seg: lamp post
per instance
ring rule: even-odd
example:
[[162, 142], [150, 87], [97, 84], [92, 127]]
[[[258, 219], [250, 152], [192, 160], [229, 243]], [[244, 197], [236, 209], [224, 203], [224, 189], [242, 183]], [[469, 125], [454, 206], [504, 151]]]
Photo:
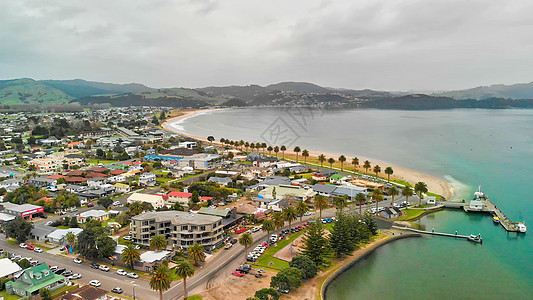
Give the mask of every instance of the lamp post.
[[133, 299], [135, 300], [136, 299], [135, 290], [136, 285], [134, 285], [133, 288]]

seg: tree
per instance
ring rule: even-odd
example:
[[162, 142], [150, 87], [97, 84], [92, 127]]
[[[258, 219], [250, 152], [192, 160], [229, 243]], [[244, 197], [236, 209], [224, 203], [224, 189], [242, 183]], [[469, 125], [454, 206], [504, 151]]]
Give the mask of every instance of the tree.
[[279, 154], [280, 148], [277, 146], [275, 146], [274, 148], [274, 152], [277, 159], [278, 156], [278, 152]]
[[102, 158], [105, 156], [105, 152], [100, 148], [99, 147], [96, 151], [96, 153], [97, 157]]
[[126, 247], [127, 248], [124, 248], [121, 255], [122, 257], [122, 262], [130, 266], [130, 269], [134, 270], [134, 265], [135, 261], [139, 261], [140, 259], [140, 254], [139, 250], [135, 249], [133, 245], [129, 242]]
[[319, 163], [320, 161], [320, 166], [322, 167], [324, 162], [326, 161], [326, 158], [324, 154], [320, 154], [318, 158]]
[[267, 150], [269, 154], [270, 155], [273, 149], [273, 147], [272, 146], [268, 146]]
[[296, 268], [290, 267], [281, 271], [276, 275], [271, 278], [270, 287], [278, 289], [285, 289], [289, 290], [298, 288], [302, 283], [302, 271]]
[[379, 201], [383, 199], [383, 196], [381, 191], [377, 189], [372, 192], [372, 199], [376, 201], [376, 215], [378, 212], [378, 206]]
[[270, 219], [267, 219], [263, 221], [262, 231], [267, 232], [267, 237], [269, 237], [271, 232], [275, 230], [276, 226], [274, 221]]
[[173, 280], [172, 279], [171, 272], [168, 267], [164, 263], [151, 272], [151, 277], [149, 283], [151, 289], [158, 291], [160, 296], [160, 300], [163, 300], [163, 292], [169, 289]]
[[194, 192], [193, 190], [191, 197], [191, 201], [193, 204], [197, 204], [200, 200], [199, 193], [195, 190]]
[[158, 125], [159, 125], [159, 121], [155, 115], [154, 115], [151, 122], [153, 123], [151, 124]]
[[123, 226], [128, 224], [128, 223], [130, 219], [130, 215], [125, 212], [121, 212], [116, 218], [115, 216], [115, 221], [119, 223], [119, 224]]
[[411, 197], [413, 192], [412, 189], [409, 185], [405, 185], [402, 190], [402, 196], [405, 196], [406, 198], [406, 203], [410, 203], [408, 202], [408, 198], [410, 195]]
[[258, 299], [259, 300], [278, 300], [280, 297], [280, 293], [276, 290], [272, 288], [263, 288], [255, 292], [254, 298]]
[[286, 150], [286, 148], [283, 144], [280, 148], [281, 152], [282, 150], [282, 156], [284, 160], [284, 153]]
[[384, 171], [386, 175], [387, 173], [388, 180], [390, 183], [390, 177], [394, 172], [392, 168], [393, 167], [388, 166], [390, 167], [387, 167]]
[[110, 197], [103, 197], [98, 200], [98, 204], [102, 206], [106, 209], [107, 209], [112, 205], [113, 201]]
[[300, 151], [301, 153], [301, 150], [299, 146], [296, 146], [294, 149], [295, 154], [296, 152], [296, 160], [298, 163], [298, 155]]
[[41, 288], [40, 290], [39, 288], [39, 296], [40, 296], [42, 300], [52, 300], [52, 293], [49, 289], [45, 288]]
[[315, 208], [319, 210], [319, 214], [320, 220], [322, 217], [322, 210], [328, 208], [329, 202], [325, 196], [319, 195], [317, 194], [314, 198], [314, 204]]
[[392, 198], [391, 206], [394, 207], [394, 202], [395, 196], [398, 196], [399, 195], [399, 191], [395, 186], [391, 186], [393, 187], [389, 188], [388, 193]]
[[144, 211], [142, 202], [136, 201], [138, 202], [135, 202], [131, 203], [129, 207], [129, 211], [132, 216], [135, 216], [140, 214]]
[[335, 207], [342, 213], [343, 209], [348, 205], [348, 200], [346, 195], [342, 196], [338, 196], [333, 199]]
[[302, 277], [303, 279], [307, 279], [312, 278], [316, 276], [318, 270], [317, 266], [311, 259], [304, 255], [299, 255], [294, 257], [293, 257], [291, 261], [289, 262], [289, 266], [292, 267], [299, 269], [302, 271]]
[[158, 251], [167, 248], [167, 240], [165, 236], [163, 235], [155, 235], [150, 241], [150, 249]]
[[348, 219], [344, 214], [338, 212], [336, 222], [334, 223], [330, 234], [329, 241], [330, 246], [333, 252], [337, 258], [341, 258], [351, 253], [355, 248], [353, 237], [351, 233], [350, 226]]
[[308, 231], [304, 234], [303, 241], [303, 250], [302, 254], [306, 256], [314, 262], [317, 266], [321, 266], [325, 259], [329, 253], [329, 246], [321, 221], [317, 220], [308, 227]]
[[[293, 206], [289, 206], [283, 210], [283, 219], [289, 223], [289, 228], [291, 228], [291, 225], [292, 221], [296, 220], [298, 215], [294, 207]], [[290, 231], [289, 232], [290, 234]]]
[[379, 165], [375, 165], [373, 169], [373, 171], [376, 175], [377, 178], [378, 176], [378, 175], [381, 171], [381, 167]]
[[204, 252], [204, 246], [201, 245], [197, 243], [196, 243], [189, 247], [187, 251], [188, 257], [194, 261], [194, 265], [198, 267], [199, 263], [205, 261], [206, 254]]
[[250, 233], [246, 232], [242, 234], [238, 241], [239, 243], [245, 247], [245, 261], [248, 254], [248, 247], [253, 243], [253, 239]]
[[100, 235], [96, 240], [96, 246], [99, 259], [100, 258], [113, 256], [114, 253], [116, 248], [116, 243], [110, 236], [104, 235]]
[[273, 214], [272, 218], [275, 224], [275, 228], [278, 229], [284, 228], [283, 227], [285, 223], [285, 220], [280, 212], [277, 212]]
[[30, 236], [31, 230], [34, 228], [33, 223], [27, 221], [19, 217], [18, 217], [4, 225], [4, 230], [7, 236], [16, 239], [18, 243], [22, 243], [26, 241]]
[[163, 110], [160, 114], [159, 119], [160, 120], [164, 120], [166, 118], [165, 113]]
[[428, 191], [428, 189], [426, 183], [422, 182], [418, 182], [415, 184], [414, 191], [418, 194], [419, 198], [419, 205], [421, 205], [422, 195], [423, 193], [427, 193]]
[[300, 218], [300, 222], [302, 222], [302, 219], [305, 213], [307, 213], [309, 210], [309, 205], [303, 201], [299, 201], [295, 207], [295, 209]]
[[362, 213], [362, 207], [366, 201], [366, 195], [363, 193], [359, 193], [355, 196], [355, 200], [359, 205], [359, 214], [361, 217]]
[[341, 171], [343, 171], [343, 167], [344, 161], [345, 163], [347, 159], [346, 158], [344, 155], [341, 155], [338, 159], [341, 164]]
[[302, 152], [302, 157], [304, 157], [304, 162], [305, 164], [308, 156], [309, 158], [309, 154], [310, 155], [308, 150], [306, 149], [305, 148]]
[[331, 158], [329, 158], [328, 161], [329, 165], [330, 163], [330, 168], [334, 168], [332, 166], [335, 161], [335, 159]]
[[26, 269], [30, 267], [31, 267], [31, 263], [26, 259], [22, 259], [16, 262], [22, 269]]
[[[76, 235], [72, 232], [68, 232], [65, 237], [66, 237], [66, 239], [68, 243], [71, 247], [75, 244], [76, 239]], [[76, 220], [75, 218], [72, 219]]]
[[372, 168], [371, 167], [371, 163], [367, 160], [366, 160], [363, 165], [364, 170], [365, 168], [365, 173], [368, 173], [368, 169]]
[[186, 282], [187, 278], [193, 276], [195, 270], [190, 262], [186, 260], [184, 260], [179, 262], [175, 268], [175, 274], [183, 278], [184, 294], [184, 299], [186, 300], [187, 298], [187, 286]]
[[357, 167], [359, 164], [359, 159], [357, 157], [355, 157], [353, 158], [352, 159], [351, 165], [352, 164], [354, 168], [354, 173], [357, 172]]

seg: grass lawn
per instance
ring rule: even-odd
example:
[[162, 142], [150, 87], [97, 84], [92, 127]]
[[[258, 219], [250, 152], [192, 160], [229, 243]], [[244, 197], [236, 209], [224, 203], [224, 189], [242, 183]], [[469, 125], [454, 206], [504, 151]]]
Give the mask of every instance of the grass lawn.
[[103, 223], [102, 224], [103, 226], [107, 226], [109, 222], [116, 222], [115, 219], [116, 218], [113, 218], [109, 219]]
[[398, 220], [405, 220], [410, 219], [416, 217], [425, 212], [425, 210], [407, 209], [403, 209], [404, 215], [398, 218]]
[[248, 161], [239, 161], [234, 163], [240, 164], [244, 164], [249, 165], [247, 164], [252, 164], [252, 162]]
[[71, 290], [77, 289], [80, 286], [76, 284], [77, 285], [68, 286], [64, 286], [52, 292], [52, 299], [53, 299], [60, 296], [65, 293]]
[[201, 296], [197, 295], [194, 295], [190, 296], [186, 299], [189, 300], [202, 300], [203, 298]]
[[[254, 264], [259, 266], [266, 267], [272, 267], [278, 269], [285, 268], [289, 268], [289, 263], [283, 260], [278, 259], [272, 256], [280, 250], [291, 243], [293, 241], [305, 232], [305, 230], [301, 231], [296, 233], [291, 234], [288, 238], [284, 239], [273, 246], [269, 247], [260, 257]], [[275, 265], [270, 266], [269, 263], [273, 263]]]
[[97, 165], [101, 163], [102, 164], [109, 164], [119, 162], [115, 160], [97, 159], [87, 159], [87, 163], [88, 163], [92, 164]]
[[6, 290], [2, 291], [1, 290], [0, 295], [4, 297], [2, 298], [5, 300], [15, 300], [22, 299], [19, 296], [15, 295], [8, 295], [6, 291], [4, 291]]
[[69, 226], [61, 225], [62, 226], [58, 226], [55, 228], [62, 229], [69, 229], [70, 227]]
[[434, 193], [429, 192], [425, 193], [429, 196], [433, 196], [436, 197], [436, 200], [439, 201], [441, 200], [442, 196]]
[[164, 183], [170, 181], [174, 179], [172, 178], [167, 178], [157, 177], [156, 180], [158, 182]]

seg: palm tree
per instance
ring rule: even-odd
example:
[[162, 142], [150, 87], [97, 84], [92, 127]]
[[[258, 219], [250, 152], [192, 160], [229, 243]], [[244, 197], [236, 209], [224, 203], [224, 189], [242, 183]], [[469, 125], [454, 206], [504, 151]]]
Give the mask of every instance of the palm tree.
[[254, 152], [254, 148], [256, 148], [255, 143], [250, 143], [249, 145], [251, 153], [252, 152]]
[[289, 223], [289, 228], [290, 230], [291, 226], [292, 221], [296, 220], [298, 214], [293, 206], [289, 206], [283, 210], [283, 219]]
[[378, 212], [378, 205], [379, 201], [383, 198], [382, 193], [380, 190], [377, 189], [372, 192], [372, 199], [376, 201], [376, 215]]
[[299, 146], [296, 146], [294, 149], [295, 154], [296, 152], [296, 160], [298, 163], [298, 155], [301, 150]]
[[250, 233], [246, 232], [242, 234], [238, 241], [239, 243], [245, 247], [245, 261], [248, 254], [248, 248], [253, 242], [253, 238]]
[[307, 156], [308, 158], [309, 156], [309, 151], [305, 149], [302, 151], [302, 157], [304, 157], [304, 163], [306, 163]]
[[150, 241], [150, 249], [155, 250], [159, 250], [166, 249], [167, 245], [167, 240], [165, 236], [163, 235], [155, 235]]
[[359, 215], [362, 216], [362, 206], [366, 201], [366, 195], [363, 193], [358, 193], [355, 199], [358, 204], [359, 202]]
[[393, 167], [388, 166], [390, 167], [387, 167], [384, 171], [387, 175], [389, 183], [390, 181], [390, 177], [394, 172], [392, 168]]
[[354, 166], [354, 173], [358, 172], [357, 171], [357, 167], [359, 164], [359, 159], [356, 157], [355, 156], [352, 160], [351, 164]]
[[422, 182], [417, 182], [415, 185], [414, 189], [417, 194], [418, 194], [419, 198], [419, 205], [421, 205], [422, 193], [427, 193], [428, 191], [428, 189], [426, 183]]
[[346, 158], [344, 155], [341, 155], [338, 159], [341, 164], [341, 171], [343, 171], [343, 167], [344, 161], [345, 163], [347, 159]]
[[276, 158], [278, 157], [278, 152], [279, 154], [280, 149], [277, 145], [276, 147], [275, 145], [274, 150]]
[[365, 173], [368, 173], [368, 169], [372, 168], [371, 167], [371, 163], [367, 160], [366, 160], [363, 165], [364, 170], [365, 168]]
[[135, 261], [139, 261], [140, 259], [140, 254], [139, 250], [135, 249], [133, 245], [130, 242], [123, 250], [121, 256], [122, 256], [122, 260], [125, 264], [129, 265], [131, 270], [133, 270]]
[[275, 222], [271, 219], [267, 219], [263, 221], [262, 231], [267, 232], [267, 237], [271, 236], [270, 235], [270, 232], [274, 231], [276, 229], [276, 225]]
[[346, 194], [345, 196], [341, 196], [337, 197], [334, 198], [334, 203], [337, 209], [340, 210], [341, 214], [342, 214], [343, 209], [348, 205], [348, 200]]
[[186, 281], [187, 277], [191, 277], [194, 273], [195, 270], [190, 262], [186, 260], [184, 260], [179, 262], [175, 268], [174, 267], [176, 275], [183, 278], [184, 294], [184, 300], [188, 299], [187, 298], [187, 286]]
[[336, 161], [332, 158], [329, 158], [328, 161], [329, 165], [330, 163], [330, 168], [332, 168], [332, 164]]
[[272, 218], [274, 223], [275, 223], [275, 227], [276, 229], [280, 229], [284, 227], [285, 221], [282, 214], [279, 212], [277, 212], [273, 214]]
[[406, 203], [410, 203], [408, 201], [408, 197], [412, 195], [412, 189], [409, 185], [405, 185], [402, 190], [402, 195], [406, 197]]
[[270, 156], [273, 149], [273, 147], [272, 146], [268, 146], [267, 150], [269, 154]]
[[376, 173], [376, 177], [378, 177], [378, 175], [381, 171], [381, 169], [379, 165], [375, 165], [373, 169], [374, 173]]
[[197, 243], [196, 243], [189, 247], [187, 251], [188, 257], [194, 261], [194, 265], [197, 267], [200, 261], [204, 261], [206, 256], [204, 252], [204, 246], [201, 245]]
[[319, 209], [319, 217], [321, 220], [322, 216], [322, 210], [328, 208], [329, 203], [328, 199], [324, 196], [320, 195], [316, 195], [314, 198], [314, 205], [316, 209]]
[[394, 207], [394, 200], [395, 196], [398, 196], [399, 194], [399, 190], [394, 186], [392, 186], [388, 191], [389, 195], [391, 195], [392, 199], [391, 206]]
[[76, 239], [76, 235], [73, 234], [75, 233], [69, 232], [66, 235], [66, 239], [68, 243], [71, 247], [74, 245]]
[[297, 212], [300, 217], [300, 222], [302, 222], [303, 215], [309, 211], [309, 206], [303, 201], [299, 201], [295, 207], [296, 212]]
[[142, 213], [144, 211], [142, 206], [142, 202], [137, 201], [132, 203], [131, 203], [129, 207], [129, 210], [132, 216], [138, 215]]
[[226, 142], [225, 138], [220, 138], [220, 142], [221, 144], [225, 144]]
[[267, 144], [265, 143], [261, 143], [261, 147], [263, 151], [263, 155], [266, 147], [267, 149]]
[[324, 162], [326, 161], [326, 158], [324, 154], [320, 154], [318, 158], [319, 163], [320, 161], [320, 166], [322, 167]]
[[250, 146], [249, 142], [245, 142], [244, 147], [245, 145], [245, 150], [248, 151], [248, 147]]
[[286, 148], [283, 144], [280, 148], [281, 152], [282, 150], [282, 156], [284, 160], [284, 153], [286, 150]]
[[161, 300], [163, 299], [163, 292], [169, 289], [171, 285], [172, 281], [171, 271], [166, 264], [162, 264], [152, 271], [150, 280], [149, 285], [150, 283], [150, 288], [154, 290], [159, 291], [160, 299]]

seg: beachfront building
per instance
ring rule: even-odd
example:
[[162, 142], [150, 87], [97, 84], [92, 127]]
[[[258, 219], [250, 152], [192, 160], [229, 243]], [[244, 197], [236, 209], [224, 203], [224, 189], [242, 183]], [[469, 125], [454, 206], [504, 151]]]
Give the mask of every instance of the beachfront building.
[[8, 295], [16, 295], [22, 297], [31, 297], [38, 294], [41, 288], [46, 288], [53, 291], [67, 284], [68, 280], [63, 276], [55, 274], [51, 271], [47, 264], [43, 263], [34, 267], [26, 269], [15, 281], [6, 282], [5, 287]]
[[201, 153], [203, 154], [196, 154], [186, 157], [179, 161], [179, 166], [182, 167], [187, 167], [185, 166], [191, 167], [196, 170], [210, 170], [218, 168], [222, 166], [223, 160], [223, 156], [216, 154], [207, 154]]
[[168, 247], [177, 247], [187, 248], [197, 242], [209, 250], [217, 244], [222, 242], [223, 229], [222, 218], [217, 216], [208, 215], [176, 211], [161, 211], [159, 212], [147, 212], [132, 218], [130, 225], [131, 233], [132, 231], [133, 242], [143, 245], [149, 246], [150, 239], [156, 235], [164, 235], [168, 241]]
[[283, 199], [288, 197], [297, 200], [301, 201], [305, 201], [312, 197], [317, 193], [310, 189], [303, 188], [299, 186], [289, 185], [278, 185], [276, 186], [270, 186], [267, 188], [262, 190], [258, 193], [258, 197], [261, 198], [278, 200]]

